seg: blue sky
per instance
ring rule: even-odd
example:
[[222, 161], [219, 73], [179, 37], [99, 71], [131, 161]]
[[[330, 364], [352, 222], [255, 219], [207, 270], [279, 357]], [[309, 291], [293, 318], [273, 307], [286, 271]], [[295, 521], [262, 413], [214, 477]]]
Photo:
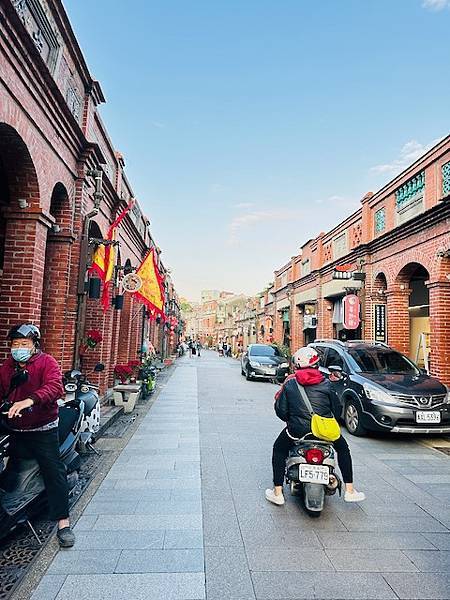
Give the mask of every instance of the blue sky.
[[368, 190], [375, 191], [427, 149], [430, 144], [449, 133], [450, 0], [134, 0], [127, 2], [104, 0], [65, 0], [65, 5], [93, 76], [100, 81], [108, 102], [101, 110], [114, 144], [125, 155], [126, 169], [138, 199], [152, 222], [153, 230], [180, 293], [196, 300], [201, 289], [224, 289], [254, 294], [273, 279], [273, 270], [286, 262], [310, 238], [338, 223], [357, 207], [360, 199]]

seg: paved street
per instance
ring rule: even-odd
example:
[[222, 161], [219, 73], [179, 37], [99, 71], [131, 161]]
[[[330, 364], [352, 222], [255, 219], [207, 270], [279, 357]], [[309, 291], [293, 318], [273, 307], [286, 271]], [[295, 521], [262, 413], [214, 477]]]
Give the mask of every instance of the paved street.
[[273, 413], [274, 384], [245, 381], [237, 362], [205, 351], [200, 358], [182, 358], [164, 389], [92, 499], [76, 526], [77, 544], [73, 550], [59, 552], [33, 596], [33, 600], [98, 599], [230, 600], [329, 599], [450, 599], [450, 458], [407, 438], [350, 438], [358, 486], [367, 493], [368, 500], [360, 505], [347, 505], [337, 497], [331, 498], [321, 519], [310, 519], [295, 499], [289, 498], [285, 507], [274, 507], [264, 500], [264, 490], [271, 483], [270, 460], [272, 442], [282, 426]]

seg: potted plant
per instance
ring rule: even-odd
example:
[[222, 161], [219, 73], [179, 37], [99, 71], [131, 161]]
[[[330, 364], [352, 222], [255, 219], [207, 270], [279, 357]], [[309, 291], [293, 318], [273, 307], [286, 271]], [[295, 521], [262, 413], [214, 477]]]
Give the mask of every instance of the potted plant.
[[133, 369], [128, 365], [130, 364], [117, 364], [114, 368], [114, 375], [120, 380], [121, 384], [124, 384], [129, 383], [129, 380], [133, 374]]

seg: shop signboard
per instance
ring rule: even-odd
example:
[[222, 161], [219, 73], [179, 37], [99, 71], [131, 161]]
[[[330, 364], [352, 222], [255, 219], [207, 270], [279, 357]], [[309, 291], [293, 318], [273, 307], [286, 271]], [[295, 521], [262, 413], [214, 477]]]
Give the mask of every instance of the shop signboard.
[[374, 304], [373, 309], [373, 317], [374, 337], [375, 341], [383, 342], [387, 341], [386, 313], [386, 304]]
[[354, 330], [358, 328], [360, 324], [360, 301], [358, 297], [354, 294], [349, 294], [343, 298], [343, 324], [344, 328], [350, 330]]

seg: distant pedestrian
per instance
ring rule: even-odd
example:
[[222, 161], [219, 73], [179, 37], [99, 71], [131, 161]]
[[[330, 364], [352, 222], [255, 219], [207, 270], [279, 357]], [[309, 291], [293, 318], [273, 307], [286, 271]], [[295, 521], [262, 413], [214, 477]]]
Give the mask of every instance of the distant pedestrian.
[[200, 352], [202, 348], [200, 341], [197, 341], [196, 346], [197, 356], [200, 357]]

